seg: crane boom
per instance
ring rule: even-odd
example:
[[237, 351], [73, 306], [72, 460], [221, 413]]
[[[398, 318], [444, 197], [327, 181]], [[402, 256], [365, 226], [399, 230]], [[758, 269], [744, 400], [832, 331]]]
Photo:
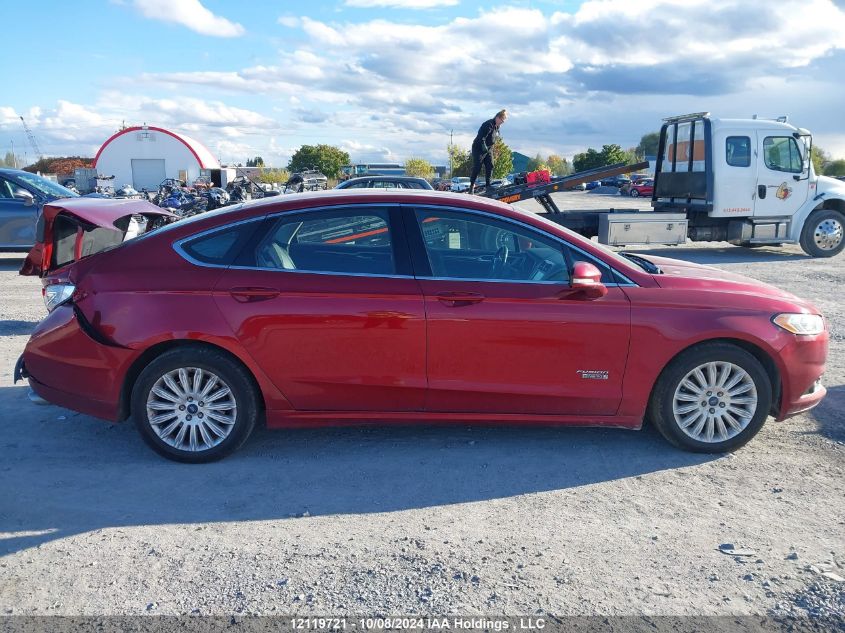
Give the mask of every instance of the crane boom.
[[22, 116], [19, 116], [27, 136], [29, 142], [35, 154], [39, 160], [44, 157], [38, 145], [34, 135]]

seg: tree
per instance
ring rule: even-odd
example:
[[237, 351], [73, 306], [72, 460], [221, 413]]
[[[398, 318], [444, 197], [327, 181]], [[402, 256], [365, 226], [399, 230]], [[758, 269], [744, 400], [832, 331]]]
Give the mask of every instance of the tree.
[[609, 165], [620, 163], [628, 163], [632, 161], [632, 157], [630, 153], [625, 151], [617, 144], [604, 144], [600, 153], [591, 147], [584, 153], [576, 154], [573, 160], [573, 167], [576, 172], [593, 169]]
[[262, 169], [258, 177], [258, 182], [273, 184], [279, 183], [278, 184], [286, 183], [289, 179], [290, 175], [288, 171], [281, 169]]
[[428, 179], [434, 178], [434, 168], [429, 162], [421, 158], [409, 158], [404, 164], [406, 175], [411, 176]]
[[0, 166], [4, 167], [13, 168], [20, 164], [20, 161], [16, 161], [16, 156], [10, 151], [5, 153], [5, 157], [0, 162]]
[[630, 159], [630, 155], [617, 144], [605, 144], [602, 148], [601, 155], [602, 159], [602, 163], [600, 166], [610, 165], [618, 163], [628, 163]]
[[450, 157], [450, 161], [452, 177], [469, 177], [471, 172], [472, 164], [472, 160], [470, 152], [456, 145], [449, 145], [447, 149]]
[[257, 156], [253, 159], [247, 159], [246, 164], [247, 167], [264, 167], [265, 165], [262, 156]]
[[824, 169], [824, 175], [829, 176], [845, 176], [845, 159], [836, 159], [828, 162]]
[[586, 152], [576, 154], [573, 159], [573, 167], [575, 172], [579, 172], [597, 168], [604, 165], [602, 155], [593, 148], [588, 148]]
[[540, 153], [537, 153], [536, 156], [528, 161], [526, 169], [530, 172], [542, 169], [547, 169], [546, 159], [543, 158]]
[[498, 138], [495, 143], [492, 149], [493, 155], [493, 171], [492, 178], [503, 178], [513, 170], [512, 150], [509, 147], [501, 138]]
[[304, 145], [295, 152], [289, 161], [288, 170], [292, 172], [302, 171], [308, 169], [317, 169], [330, 178], [339, 178], [342, 166], [350, 163], [349, 154], [337, 147], [323, 144], [318, 145]]
[[572, 170], [571, 166], [566, 158], [563, 158], [558, 155], [552, 154], [547, 158], [547, 164], [553, 176], [565, 176], [571, 174]]
[[816, 174], [823, 174], [827, 165], [831, 160], [830, 155], [823, 149], [819, 146], [813, 145], [811, 152], [811, 157], [813, 164], [814, 170]]
[[642, 136], [640, 142], [635, 149], [637, 157], [656, 156], [658, 151], [659, 139], [659, 132], [651, 132]]

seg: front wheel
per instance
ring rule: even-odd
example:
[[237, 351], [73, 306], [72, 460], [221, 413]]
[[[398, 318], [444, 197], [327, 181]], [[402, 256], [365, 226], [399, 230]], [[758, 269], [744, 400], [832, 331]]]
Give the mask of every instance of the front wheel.
[[800, 245], [805, 252], [812, 257], [831, 257], [840, 253], [845, 247], [845, 216], [837, 210], [829, 209], [820, 209], [811, 213], [805, 222], [801, 232]]
[[750, 353], [731, 344], [711, 343], [693, 348], [681, 354], [666, 367], [655, 386], [649, 408], [649, 416], [659, 431], [670, 443], [689, 451], [703, 453], [716, 453], [733, 451], [745, 444], [762, 428], [771, 407], [773, 390], [769, 377], [760, 362]]
[[131, 406], [135, 424], [146, 443], [162, 456], [179, 462], [200, 463], [221, 459], [241, 446], [249, 436], [255, 426], [258, 410], [258, 399], [249, 376], [244, 368], [228, 356], [216, 350], [191, 347], [172, 349], [160, 355], [141, 372], [133, 388]]
[[633, 197], [638, 197], [639, 195], [639, 194], [638, 190], [634, 189], [633, 188], [630, 192], [630, 196]]

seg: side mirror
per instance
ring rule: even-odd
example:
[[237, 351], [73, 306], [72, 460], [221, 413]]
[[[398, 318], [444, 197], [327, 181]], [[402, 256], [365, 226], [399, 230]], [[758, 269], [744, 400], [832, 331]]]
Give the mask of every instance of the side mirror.
[[606, 286], [601, 281], [601, 271], [594, 265], [588, 262], [580, 261], [574, 264], [570, 285], [573, 290], [580, 291], [587, 297], [591, 299], [597, 299], [606, 295], [608, 291]]
[[25, 206], [33, 206], [35, 202], [34, 196], [28, 191], [19, 187], [15, 192], [14, 195], [15, 198], [23, 201]]

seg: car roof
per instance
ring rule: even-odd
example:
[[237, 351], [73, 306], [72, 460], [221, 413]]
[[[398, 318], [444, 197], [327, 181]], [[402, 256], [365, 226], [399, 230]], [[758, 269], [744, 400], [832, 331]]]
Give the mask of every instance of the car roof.
[[26, 172], [25, 170], [10, 168], [0, 168], [0, 174], [9, 175], [17, 175], [24, 174], [35, 175], [30, 172]]
[[420, 181], [424, 180], [423, 178], [410, 176], [387, 175], [372, 174], [374, 175], [366, 175], [348, 179], [343, 182], [352, 182], [366, 180], [374, 180], [374, 179], [390, 181]]

